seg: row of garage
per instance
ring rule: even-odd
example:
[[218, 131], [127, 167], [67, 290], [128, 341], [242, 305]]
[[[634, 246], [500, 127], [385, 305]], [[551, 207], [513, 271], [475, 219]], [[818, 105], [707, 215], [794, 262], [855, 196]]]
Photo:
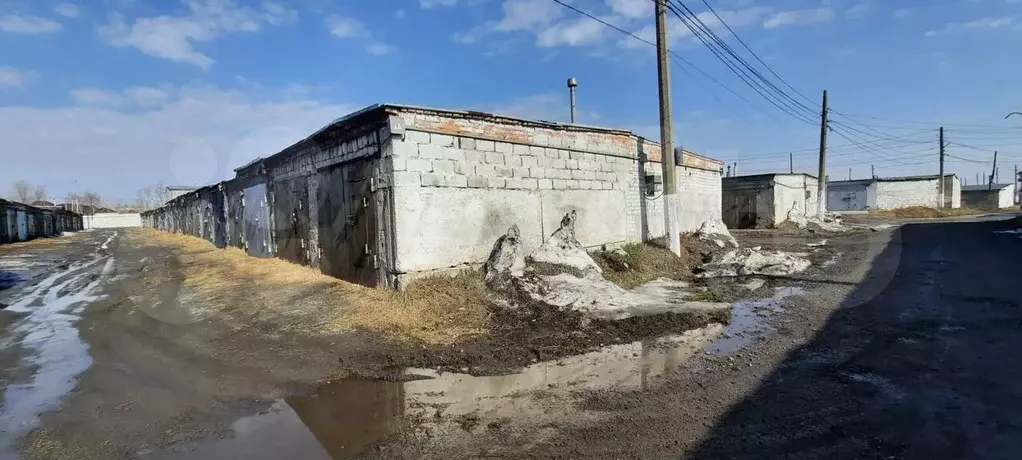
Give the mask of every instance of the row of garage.
[[83, 228], [82, 216], [78, 214], [59, 207], [37, 207], [11, 201], [0, 199], [0, 244], [26, 241], [41, 237], [60, 236], [62, 232], [79, 231]]

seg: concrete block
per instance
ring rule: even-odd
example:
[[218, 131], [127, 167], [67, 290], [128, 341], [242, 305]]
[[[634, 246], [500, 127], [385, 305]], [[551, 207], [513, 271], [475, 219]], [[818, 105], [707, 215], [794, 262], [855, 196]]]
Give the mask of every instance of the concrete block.
[[459, 148], [450, 147], [446, 147], [443, 149], [444, 153], [444, 158], [451, 160], [465, 161], [466, 159], [465, 151]]
[[607, 181], [601, 181], [600, 184], [601, 184], [601, 188], [605, 190], [610, 190], [614, 189], [613, 182]]
[[511, 167], [500, 165], [494, 165], [494, 174], [499, 177], [513, 177], [513, 168]]
[[407, 130], [405, 136], [405, 141], [409, 143], [416, 144], [430, 144], [430, 134], [425, 132], [409, 130]]
[[582, 180], [580, 181], [579, 182], [579, 187], [582, 189], [593, 189], [593, 181], [587, 180]]
[[439, 145], [433, 144], [423, 144], [418, 146], [418, 155], [420, 158], [437, 159], [442, 159], [444, 156], [443, 147]]
[[537, 134], [533, 136], [533, 143], [537, 145], [546, 146], [550, 145], [550, 136], [543, 134]]
[[505, 187], [509, 189], [519, 189], [523, 188], [521, 179], [509, 178], [507, 180], [506, 178], [506, 183]]
[[407, 160], [406, 165], [406, 171], [423, 172], [433, 172], [433, 161], [428, 159], [420, 159], [416, 158]]
[[506, 156], [506, 160], [505, 158], [506, 165], [514, 167], [518, 167], [522, 166], [522, 158], [533, 158], [531, 157], [525, 157], [514, 155], [509, 155], [511, 156]]
[[490, 164], [474, 164], [474, 171], [475, 175], [486, 176], [496, 176], [495, 170], [495, 166]]
[[508, 154], [513, 152], [513, 144], [508, 143], [504, 142], [496, 142], [494, 150], [499, 153], [503, 153]]
[[466, 175], [464, 174], [474, 173], [474, 165], [465, 161], [454, 161], [454, 172], [457, 174]]
[[548, 149], [543, 146], [533, 145], [529, 147], [532, 156], [544, 156], [546, 152]]
[[553, 149], [546, 149], [545, 152], [545, 157], [553, 159], [559, 158], [560, 157], [560, 153], [561, 151]]
[[463, 175], [447, 175], [445, 179], [446, 179], [447, 186], [452, 187], [464, 188], [467, 187], [467, 177]]
[[529, 156], [531, 157], [520, 157], [521, 166], [526, 167], [536, 167], [538, 164], [538, 158]]
[[462, 138], [458, 138], [458, 145], [460, 149], [471, 150], [476, 150], [476, 139], [468, 138], [460, 137]]
[[432, 163], [432, 171], [437, 173], [450, 174], [455, 173], [454, 162], [450, 160], [434, 160]]
[[421, 180], [422, 186], [437, 186], [441, 187], [446, 186], [446, 176], [442, 174], [432, 173], [422, 173], [421, 176]]
[[530, 172], [529, 168], [521, 167], [512, 167], [513, 177], [519, 178], [530, 177]]
[[585, 179], [585, 172], [581, 170], [571, 170], [570, 172], [572, 180], [573, 179]]
[[505, 155], [501, 153], [491, 152], [493, 153], [489, 152], [485, 154], [485, 162], [489, 164], [501, 165], [505, 165]]
[[393, 185], [397, 187], [404, 187], [411, 186], [418, 187], [421, 185], [420, 178], [420, 173], [414, 172], [399, 171], [393, 173]]
[[538, 189], [542, 189], [544, 190], [553, 188], [553, 180], [551, 179], [537, 179], [537, 185]]
[[475, 150], [487, 152], [486, 151], [495, 151], [495, 144], [493, 141], [485, 140], [476, 140], [475, 145]]
[[538, 180], [533, 178], [525, 178], [521, 180], [522, 188], [529, 189], [533, 190], [538, 188]]
[[552, 161], [555, 161], [549, 158], [543, 157], [538, 157], [540, 158], [536, 158], [538, 168], [539, 167], [548, 168], [552, 167]]
[[596, 173], [593, 171], [583, 171], [583, 178], [587, 180], [596, 180]]
[[534, 167], [529, 169], [529, 173], [528, 177], [537, 178], [546, 178], [548, 169], [538, 167]]
[[552, 178], [551, 183], [553, 189], [566, 189], [567, 187], [566, 181], [561, 179], [553, 179]]
[[571, 179], [572, 177], [571, 170], [564, 169], [560, 169], [558, 170], [552, 170], [554, 173], [554, 177], [562, 179]]
[[551, 164], [550, 167], [560, 169], [565, 169], [566, 167], [566, 161], [558, 158], [558, 159], [551, 160]]
[[584, 152], [579, 152], [571, 151], [573, 152], [569, 152], [569, 159], [576, 160], [582, 160], [584, 156]]
[[571, 152], [567, 150], [558, 150], [558, 158], [566, 160], [569, 160], [572, 152]]
[[593, 170], [594, 168], [595, 163], [589, 161], [581, 160], [579, 162], [579, 169], [584, 170]]
[[444, 147], [452, 147], [456, 145], [456, 141], [454, 137], [450, 135], [431, 133], [430, 136], [430, 143]]
[[516, 155], [528, 155], [532, 154], [530, 146], [521, 144], [514, 144], [512, 153]]
[[463, 152], [465, 157], [465, 160], [471, 162], [482, 162], [484, 159], [484, 153], [477, 151], [468, 150]]
[[506, 179], [502, 177], [488, 177], [487, 179], [488, 183], [488, 187], [493, 188], [505, 188], [506, 184]]
[[577, 160], [570, 159], [565, 161], [566, 166], [564, 166], [568, 169], [579, 169], [579, 164], [578, 160]]
[[467, 176], [466, 183], [467, 187], [474, 188], [483, 188], [487, 187], [488, 183], [488, 178], [484, 176], [474, 175], [470, 176]]
[[568, 189], [578, 189], [580, 188], [580, 184], [578, 180], [565, 180]]

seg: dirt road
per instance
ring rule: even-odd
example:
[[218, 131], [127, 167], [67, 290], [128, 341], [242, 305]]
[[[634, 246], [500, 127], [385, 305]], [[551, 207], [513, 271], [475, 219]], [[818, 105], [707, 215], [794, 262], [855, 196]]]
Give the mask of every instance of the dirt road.
[[[175, 275], [193, 261], [157, 249], [136, 250], [111, 231], [82, 234], [48, 250], [0, 252], [0, 268], [37, 261], [0, 300], [12, 306], [0, 313], [3, 414], [0, 418], [0, 458], [302, 459], [387, 458], [820, 458], [1005, 458], [1022, 449], [1021, 418], [1010, 411], [1022, 401], [1016, 380], [1020, 293], [1013, 287], [1022, 234], [1004, 233], [1020, 226], [1017, 222], [915, 223], [889, 231], [825, 237], [748, 232], [737, 235], [744, 245], [803, 252], [815, 265], [802, 274], [753, 282], [754, 298], [736, 303], [731, 327], [716, 326], [631, 341], [612, 328], [578, 336], [584, 354], [549, 360], [534, 358], [520, 372], [483, 376], [404, 367], [383, 380], [363, 377], [418, 359], [414, 354], [369, 334], [314, 335], [292, 314], [256, 321], [277, 313], [245, 300], [273, 287], [246, 283], [234, 298], [241, 306], [227, 319], [188, 307], [196, 294]], [[441, 362], [456, 363], [457, 350], [441, 350]], [[296, 306], [308, 302], [309, 292], [293, 293]], [[506, 353], [517, 366], [521, 354]]]

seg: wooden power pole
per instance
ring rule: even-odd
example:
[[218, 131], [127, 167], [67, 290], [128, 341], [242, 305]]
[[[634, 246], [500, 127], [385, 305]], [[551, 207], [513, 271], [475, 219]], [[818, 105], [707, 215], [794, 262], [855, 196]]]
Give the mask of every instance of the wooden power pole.
[[945, 208], [945, 196], [944, 173], [945, 144], [944, 139], [944, 128], [940, 126], [939, 133], [939, 170], [938, 191], [939, 195], [938, 204], [938, 208]]
[[820, 147], [819, 154], [818, 191], [817, 203], [818, 202], [817, 216], [822, 222], [826, 208], [826, 156], [827, 142], [828, 120], [828, 107], [827, 90], [823, 90], [821, 118]]
[[793, 174], [793, 154], [791, 153], [789, 153], [789, 173]]
[[680, 236], [680, 224], [678, 214], [678, 206], [677, 185], [675, 177], [675, 154], [673, 146], [673, 129], [669, 71], [670, 67], [667, 31], [666, 9], [665, 0], [655, 0], [655, 25], [657, 36], [659, 99], [661, 138], [661, 153], [663, 169], [665, 234], [668, 249], [673, 253], [680, 256], [681, 251]]
[[997, 160], [998, 152], [994, 150], [993, 164], [991, 174], [989, 178], [988, 185], [988, 190], [992, 190], [993, 182], [995, 177], [997, 166]]

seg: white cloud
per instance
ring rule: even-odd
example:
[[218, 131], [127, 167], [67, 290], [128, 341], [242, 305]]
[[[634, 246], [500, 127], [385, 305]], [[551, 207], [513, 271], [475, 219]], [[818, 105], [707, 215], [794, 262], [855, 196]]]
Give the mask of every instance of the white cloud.
[[80, 10], [78, 6], [74, 4], [68, 3], [62, 3], [54, 7], [54, 11], [59, 15], [69, 18], [77, 18], [80, 14]]
[[1011, 27], [1017, 23], [1015, 18], [1007, 16], [1005, 17], [998, 17], [984, 18], [962, 23], [949, 23], [942, 28], [927, 31], [924, 35], [930, 37], [959, 32], [964, 32], [980, 30], [993, 30]]
[[537, 45], [542, 47], [571, 46], [576, 46], [590, 44], [602, 38], [607, 29], [604, 25], [589, 18], [581, 18], [576, 20], [566, 21], [545, 29], [540, 32], [537, 38]]
[[125, 104], [128, 100], [122, 95], [118, 93], [97, 88], [88, 87], [72, 90], [71, 94], [75, 101], [81, 104], [92, 105], [115, 106]]
[[24, 86], [36, 77], [36, 72], [8, 67], [0, 67], [0, 89]]
[[326, 18], [326, 24], [332, 35], [343, 38], [359, 36], [366, 34], [367, 32], [363, 24], [358, 20], [353, 18], [336, 15], [332, 15]]
[[630, 18], [645, 18], [653, 16], [654, 2], [649, 0], [607, 0], [607, 4], [615, 14]]
[[459, 0], [419, 0], [420, 6], [424, 9], [430, 9], [438, 7], [449, 7], [453, 6], [457, 4]]
[[5, 15], [0, 16], [0, 31], [15, 34], [35, 34], [52, 33], [60, 31], [63, 27], [60, 23], [47, 19], [35, 16]]
[[820, 8], [794, 10], [779, 12], [771, 16], [763, 23], [763, 27], [767, 29], [773, 29], [788, 26], [806, 25], [827, 22], [834, 18], [835, 14], [834, 10], [828, 7], [822, 7]]
[[910, 16], [914, 11], [910, 8], [903, 8], [896, 10], [892, 13], [892, 17], [896, 19], [902, 19]]
[[[10, 183], [19, 179], [47, 185], [56, 196], [64, 196], [71, 184], [80, 189], [93, 189], [107, 197], [133, 198], [136, 190], [162, 180], [169, 184], [205, 184], [234, 176], [232, 169], [257, 157], [270, 155], [307, 136], [333, 119], [353, 111], [356, 107], [301, 99], [270, 98], [212, 87], [192, 86], [173, 89], [173, 95], [158, 105], [147, 107], [135, 105], [92, 105], [49, 108], [0, 106], [0, 136], [11, 151], [30, 151], [39, 153], [12, 157], [0, 171], [0, 183]], [[114, 91], [99, 90], [98, 94], [118, 95], [123, 98], [139, 97], [140, 92], [127, 89]], [[40, 164], [61, 165], [56, 168], [39, 168]], [[53, 130], [55, 119], [63, 125], [61, 129]], [[133, 102], [146, 101], [146, 95]]]
[[400, 8], [394, 11], [394, 18], [401, 19], [407, 16], [407, 11], [404, 9]]
[[148, 55], [173, 61], [192, 64], [206, 70], [215, 62], [212, 58], [195, 48], [197, 44], [212, 41], [222, 34], [233, 33], [252, 33], [260, 31], [262, 24], [279, 25], [294, 22], [297, 18], [297, 12], [272, 2], [264, 2], [261, 10], [236, 5], [233, 0], [189, 0], [187, 3], [190, 13], [178, 16], [164, 15], [153, 17], [137, 18], [130, 26], [123, 16], [116, 13], [111, 15], [108, 23], [96, 29], [100, 36], [110, 44], [119, 47], [133, 47]]
[[852, 6], [845, 10], [845, 18], [850, 19], [855, 19], [863, 17], [867, 15], [870, 11], [872, 7], [869, 2], [863, 2]]
[[377, 55], [381, 55], [388, 54], [396, 50], [394, 46], [381, 42], [374, 42], [369, 45], [365, 50], [370, 54]]
[[549, 0], [505, 0], [502, 5], [503, 17], [492, 27], [496, 30], [505, 32], [532, 29], [552, 23], [561, 18], [564, 12], [562, 7]]

